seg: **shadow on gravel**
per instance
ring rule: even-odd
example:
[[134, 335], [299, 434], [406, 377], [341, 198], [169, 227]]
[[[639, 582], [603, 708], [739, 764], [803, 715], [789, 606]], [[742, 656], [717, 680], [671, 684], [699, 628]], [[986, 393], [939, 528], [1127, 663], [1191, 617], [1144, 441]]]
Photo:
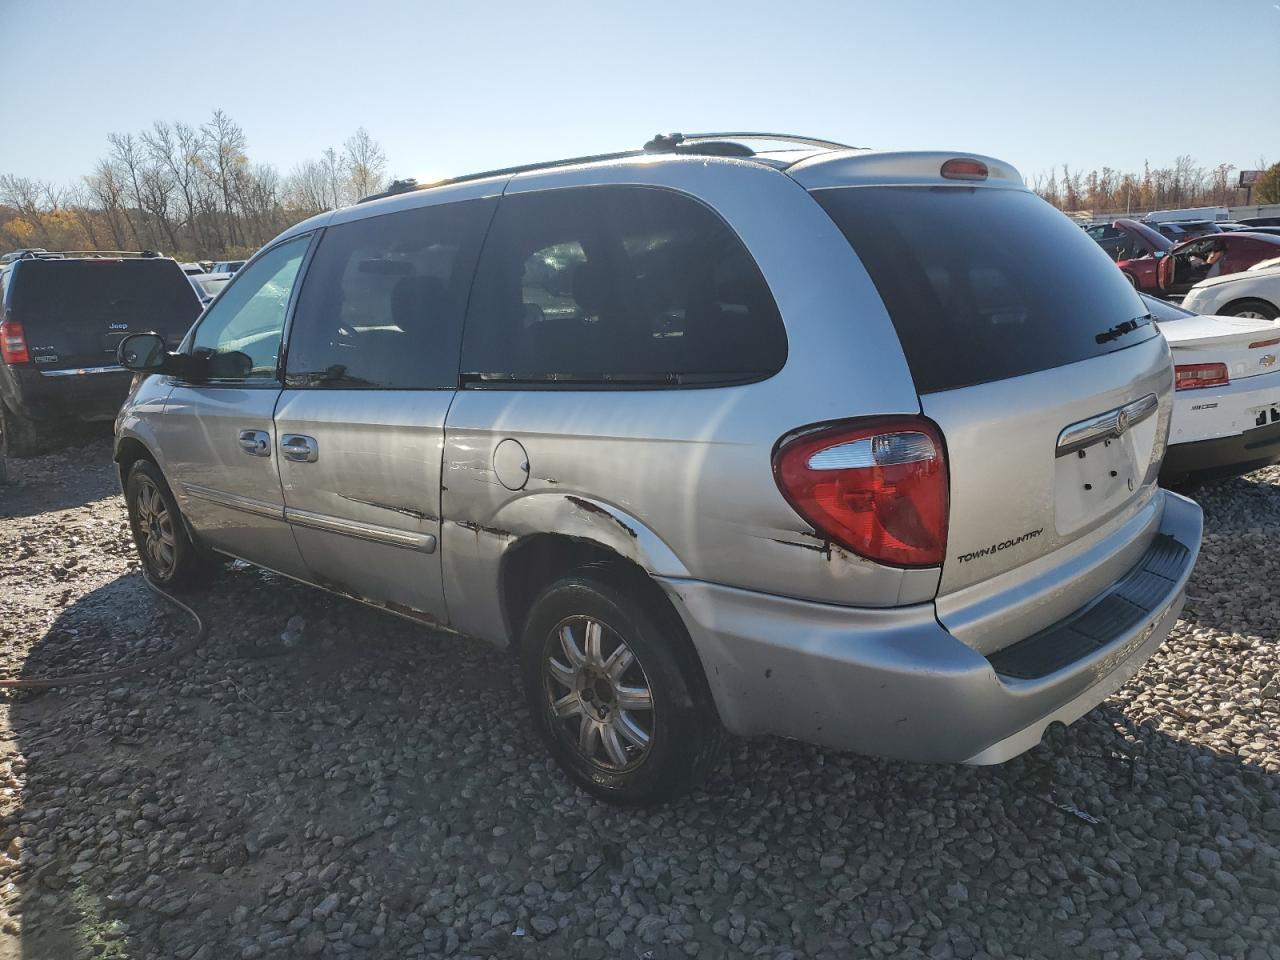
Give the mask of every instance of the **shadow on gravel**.
[[[23, 807], [3, 822], [4, 878], [21, 890], [23, 958], [136, 957], [524, 957], [643, 958], [762, 956], [1072, 957], [1265, 956], [1276, 935], [1280, 777], [1250, 763], [1130, 721], [1114, 706], [1095, 711], [1057, 743], [997, 769], [912, 765], [847, 756], [773, 739], [738, 743], [707, 787], [672, 808], [620, 811], [589, 800], [566, 785], [531, 732], [510, 657], [482, 645], [444, 635], [251, 569], [232, 569], [192, 602], [210, 624], [207, 644], [186, 660], [127, 681], [11, 698], [9, 739], [25, 758], [0, 776], [4, 790], [22, 787]], [[63, 672], [141, 657], [179, 640], [187, 624], [148, 594], [134, 574], [114, 581], [62, 610], [26, 660], [29, 673]], [[1133, 764], [1109, 756], [1120, 746], [1139, 755]]]
[[114, 472], [86, 468], [102, 463], [109, 464], [112, 456], [111, 424], [89, 424], [77, 427], [64, 438], [66, 444], [54, 452], [29, 459], [9, 458], [7, 462], [12, 479], [7, 483], [0, 483], [0, 519], [24, 517], [91, 503], [120, 493]]

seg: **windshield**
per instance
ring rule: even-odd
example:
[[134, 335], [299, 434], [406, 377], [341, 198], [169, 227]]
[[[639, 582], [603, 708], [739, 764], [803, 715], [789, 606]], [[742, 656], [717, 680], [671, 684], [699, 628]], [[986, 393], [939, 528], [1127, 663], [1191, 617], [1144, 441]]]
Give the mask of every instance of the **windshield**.
[[1066, 217], [1027, 190], [949, 187], [858, 187], [818, 190], [813, 194], [849, 240], [875, 284], [895, 326], [919, 393], [929, 393], [1018, 376], [1095, 357], [1140, 343], [1156, 335], [1146, 306], [1098, 244]]

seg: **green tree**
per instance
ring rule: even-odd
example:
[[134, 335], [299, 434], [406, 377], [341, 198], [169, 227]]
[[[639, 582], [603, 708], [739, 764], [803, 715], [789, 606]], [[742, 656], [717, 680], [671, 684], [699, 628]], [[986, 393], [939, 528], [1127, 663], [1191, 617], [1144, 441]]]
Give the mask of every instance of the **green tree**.
[[1276, 163], [1266, 170], [1258, 180], [1255, 186], [1254, 197], [1254, 202], [1260, 204], [1280, 203], [1280, 163]]

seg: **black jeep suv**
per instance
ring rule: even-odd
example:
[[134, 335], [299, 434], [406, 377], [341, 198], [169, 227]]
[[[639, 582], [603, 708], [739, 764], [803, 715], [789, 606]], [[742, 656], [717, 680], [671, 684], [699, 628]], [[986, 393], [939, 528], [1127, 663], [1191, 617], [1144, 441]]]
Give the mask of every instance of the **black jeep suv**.
[[112, 420], [129, 388], [132, 375], [115, 364], [115, 349], [120, 339], [133, 332], [155, 331], [176, 347], [201, 310], [200, 301], [177, 261], [157, 254], [116, 252], [62, 253], [28, 250], [9, 255], [0, 266], [0, 480], [5, 479], [4, 457], [29, 455], [49, 444], [61, 426], [70, 422]]

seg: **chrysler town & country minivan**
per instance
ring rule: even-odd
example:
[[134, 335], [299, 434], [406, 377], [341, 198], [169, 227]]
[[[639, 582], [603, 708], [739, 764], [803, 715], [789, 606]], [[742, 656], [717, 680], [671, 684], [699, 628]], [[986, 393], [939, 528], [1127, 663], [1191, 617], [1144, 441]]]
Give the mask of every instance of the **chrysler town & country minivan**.
[[120, 360], [141, 375], [118, 418], [116, 457], [144, 569], [162, 586], [193, 579], [206, 552], [235, 557], [410, 617], [514, 648], [535, 723], [560, 765], [583, 788], [617, 803], [656, 803], [692, 787], [715, 766], [724, 733], [781, 735], [848, 750], [921, 761], [999, 763], [1037, 745], [1049, 725], [1076, 720], [1135, 674], [1177, 621], [1202, 532], [1198, 506], [1157, 486], [1174, 391], [1169, 351], [1133, 288], [1085, 233], [1029, 191], [1008, 163], [969, 154], [868, 152], [798, 137], [755, 151], [756, 137], [669, 135], [628, 153], [507, 170], [401, 192], [316, 217], [287, 230], [242, 268], [173, 354], [146, 334], [122, 342]]

